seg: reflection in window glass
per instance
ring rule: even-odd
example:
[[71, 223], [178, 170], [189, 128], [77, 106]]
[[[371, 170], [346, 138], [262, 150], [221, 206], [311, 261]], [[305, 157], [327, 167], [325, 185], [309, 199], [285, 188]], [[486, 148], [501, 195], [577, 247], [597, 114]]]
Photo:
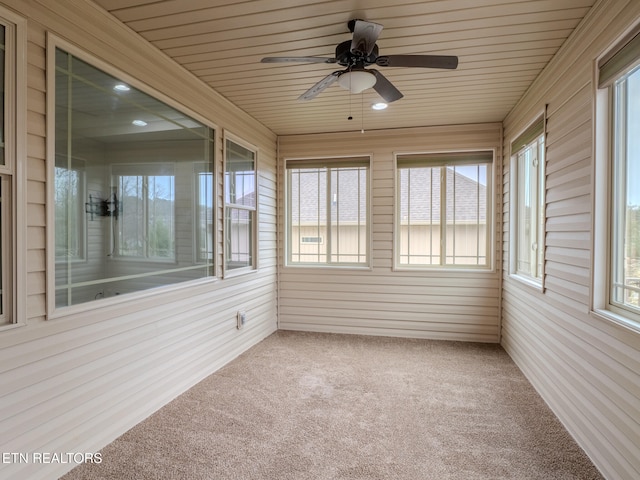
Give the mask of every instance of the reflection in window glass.
[[[66, 168], [55, 165], [54, 191], [55, 218], [61, 220], [56, 224], [55, 239], [56, 261], [63, 261], [67, 259], [83, 259], [84, 233], [84, 206], [83, 202], [84, 194], [84, 162], [76, 161]], [[56, 163], [60, 160], [57, 156]]]
[[255, 267], [256, 221], [257, 192], [256, 173], [256, 152], [227, 139], [225, 145], [225, 183], [225, 270], [232, 270], [250, 267]]
[[[4, 141], [5, 137], [4, 126], [4, 94], [5, 90], [4, 86], [5, 68], [4, 61], [5, 63], [5, 29], [3, 25], [0, 25], [0, 102], [2, 105], [2, 115], [0, 115], [0, 164], [5, 165], [5, 159], [4, 157], [5, 153]], [[4, 303], [3, 299], [4, 273], [3, 265], [4, 249], [2, 243], [2, 237], [4, 229], [4, 223], [5, 218], [2, 199], [2, 191], [0, 191], [0, 315], [3, 315], [3, 311]], [[0, 181], [0, 188], [2, 188], [2, 181]], [[4, 323], [0, 320], [0, 324]]]
[[0, 104], [2, 108], [0, 118], [0, 165], [6, 165], [5, 154], [5, 140], [6, 136], [5, 127], [5, 114], [4, 116], [5, 108], [5, 64], [6, 56], [5, 47], [6, 43], [5, 38], [5, 34], [6, 28], [2, 25], [0, 25]]
[[16, 25], [0, 18], [0, 64], [0, 170], [0, 234], [0, 327], [17, 322], [13, 313], [13, 298], [15, 294], [13, 276], [17, 272], [13, 272], [14, 241], [15, 237], [12, 226], [13, 218], [11, 205], [13, 188], [13, 168], [15, 164], [15, 149], [12, 144], [15, 139], [15, 123], [15, 99], [17, 94], [15, 82], [5, 83], [6, 79], [15, 76], [16, 58]]
[[213, 238], [214, 221], [213, 216], [213, 173], [202, 169], [202, 166], [197, 166], [196, 177], [196, 196], [197, 200], [196, 204], [197, 240], [197, 261], [208, 261], [213, 259], [213, 247], [214, 243]]
[[[3, 264], [4, 252], [2, 238], [2, 228], [0, 228], [0, 315], [2, 319], [4, 315], [4, 304], [3, 300], [4, 296], [3, 288], [4, 284]], [[2, 181], [2, 177], [0, 177], [0, 227], [3, 227], [4, 225], [5, 216], [3, 210], [3, 206], [4, 204], [2, 194], [3, 194]], [[4, 322], [0, 322], [1, 325]]]
[[214, 133], [212, 129], [166, 104], [73, 56], [59, 49], [56, 53], [55, 180], [56, 307], [63, 307], [205, 277], [213, 275], [213, 174]]
[[[139, 175], [129, 174], [117, 174], [123, 167], [117, 164], [111, 168], [116, 191], [113, 201], [118, 204], [114, 209], [118, 228], [114, 255], [118, 257], [128, 257], [148, 259], [175, 259], [176, 248], [175, 239], [175, 178], [172, 165], [155, 164], [152, 168], [158, 175], [148, 174], [149, 165], [141, 165]], [[125, 169], [132, 173], [138, 168], [134, 164]]]

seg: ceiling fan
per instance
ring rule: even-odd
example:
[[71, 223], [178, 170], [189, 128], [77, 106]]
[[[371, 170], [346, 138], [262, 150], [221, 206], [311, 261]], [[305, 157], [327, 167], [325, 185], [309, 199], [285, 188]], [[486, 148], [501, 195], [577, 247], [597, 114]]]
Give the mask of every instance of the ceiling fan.
[[354, 19], [348, 22], [349, 29], [352, 33], [352, 40], [348, 40], [337, 45], [334, 58], [316, 57], [268, 57], [262, 58], [261, 63], [324, 63], [331, 64], [336, 63], [346, 68], [332, 73], [321, 80], [300, 96], [298, 100], [311, 100], [336, 81], [344, 88], [353, 93], [358, 93], [372, 87], [386, 102], [390, 103], [400, 99], [404, 96], [392, 83], [377, 70], [364, 68], [374, 64], [380, 67], [413, 67], [424, 68], [457, 69], [459, 59], [455, 56], [431, 55], [399, 55], [379, 56], [376, 42], [384, 26], [379, 24], [358, 19]]

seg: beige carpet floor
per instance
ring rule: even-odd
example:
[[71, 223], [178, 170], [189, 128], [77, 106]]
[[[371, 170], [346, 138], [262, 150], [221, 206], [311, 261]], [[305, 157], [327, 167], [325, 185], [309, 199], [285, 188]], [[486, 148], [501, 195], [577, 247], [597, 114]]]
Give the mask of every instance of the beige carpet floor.
[[565, 479], [586, 480], [603, 478], [499, 345], [279, 331], [251, 349], [136, 426], [102, 450], [103, 463], [81, 465], [62, 478], [66, 480], [85, 479], [251, 479], [296, 480], [309, 479], [471, 480], [480, 479]]

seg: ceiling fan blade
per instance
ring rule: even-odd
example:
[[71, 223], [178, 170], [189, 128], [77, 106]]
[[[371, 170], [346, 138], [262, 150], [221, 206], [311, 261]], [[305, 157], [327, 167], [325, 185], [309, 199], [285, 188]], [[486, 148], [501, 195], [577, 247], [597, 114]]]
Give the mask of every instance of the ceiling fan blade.
[[320, 93], [332, 84], [337, 80], [341, 72], [340, 71], [336, 71], [321, 80], [308, 90], [299, 97], [298, 96], [298, 100], [306, 101], [310, 100], [314, 98]]
[[454, 56], [432, 55], [391, 55], [389, 56], [379, 56], [376, 60], [376, 65], [384, 67], [410, 67], [429, 68], [452, 69], [456, 69], [458, 65], [458, 57]]
[[265, 57], [261, 59], [261, 63], [336, 63], [337, 60], [335, 58], [315, 57]]
[[376, 78], [376, 82], [373, 87], [376, 92], [388, 103], [396, 101], [402, 98], [403, 94], [383, 75], [379, 71], [372, 69], [367, 70], [373, 73]]
[[382, 25], [362, 20], [356, 20], [354, 26], [352, 43], [351, 44], [351, 52], [355, 53], [359, 52], [365, 54], [365, 56], [369, 56], [372, 52], [378, 38], [383, 28]]

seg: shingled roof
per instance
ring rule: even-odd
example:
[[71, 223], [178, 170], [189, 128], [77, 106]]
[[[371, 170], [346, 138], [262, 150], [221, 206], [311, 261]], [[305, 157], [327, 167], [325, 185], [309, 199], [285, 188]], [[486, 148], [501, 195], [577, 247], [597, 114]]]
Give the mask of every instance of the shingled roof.
[[[440, 224], [440, 208], [441, 194], [440, 169], [413, 168], [398, 170], [398, 174], [404, 176], [410, 175], [410, 182], [400, 193], [401, 207], [400, 216], [403, 223], [409, 220], [412, 224], [427, 223]], [[320, 169], [292, 169], [291, 181], [288, 187], [291, 193], [291, 218], [293, 224], [314, 225], [326, 217], [327, 202], [325, 170]], [[447, 220], [458, 223], [477, 222], [483, 223], [486, 219], [486, 186], [447, 167], [447, 182], [449, 186], [447, 200]], [[334, 177], [330, 202], [331, 216], [342, 224], [357, 223], [359, 215], [361, 224], [366, 220], [366, 176], [361, 173], [359, 178], [357, 168], [342, 170], [339, 177]], [[410, 200], [411, 214], [409, 219], [408, 200]], [[408, 182], [403, 182], [404, 187]]]

